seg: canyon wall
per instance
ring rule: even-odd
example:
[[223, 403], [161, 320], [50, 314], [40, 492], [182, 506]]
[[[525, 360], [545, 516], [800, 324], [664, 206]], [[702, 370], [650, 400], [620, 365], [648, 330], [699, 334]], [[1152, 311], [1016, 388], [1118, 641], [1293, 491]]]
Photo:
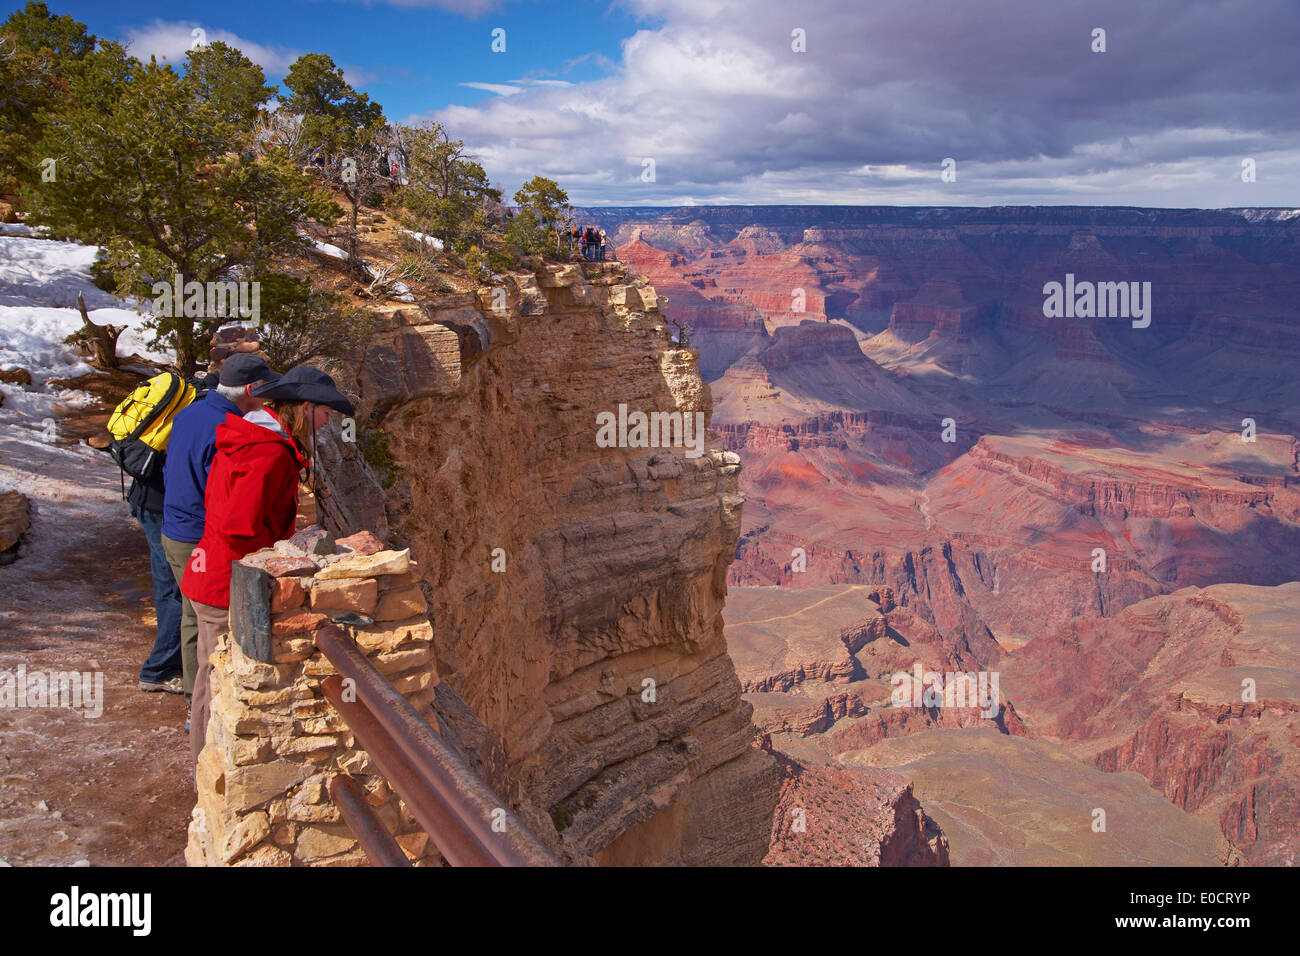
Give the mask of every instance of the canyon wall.
[[323, 510], [341, 525], [349, 518], [333, 497], [384, 499], [391, 541], [413, 550], [429, 595], [436, 671], [486, 729], [502, 763], [499, 787], [549, 816], [569, 858], [607, 863], [756, 864], [765, 854], [780, 779], [773, 758], [761, 749], [722, 635], [727, 569], [734, 555], [741, 517], [737, 458], [712, 434], [693, 447], [599, 447], [596, 416], [619, 410], [677, 412], [707, 424], [713, 407], [692, 351], [670, 341], [653, 288], [611, 263], [540, 267], [535, 275], [510, 275], [476, 295], [450, 295], [392, 314], [391, 328], [372, 343], [353, 382], [372, 443], [384, 449], [395, 480], [381, 491], [353, 453], [335, 446], [324, 459], [338, 464]]

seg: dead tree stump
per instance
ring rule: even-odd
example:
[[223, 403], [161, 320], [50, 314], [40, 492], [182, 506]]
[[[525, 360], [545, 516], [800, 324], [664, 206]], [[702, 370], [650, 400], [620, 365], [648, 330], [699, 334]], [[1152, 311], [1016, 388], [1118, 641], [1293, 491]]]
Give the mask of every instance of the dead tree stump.
[[116, 351], [118, 337], [126, 330], [126, 326], [98, 325], [90, 320], [83, 296], [79, 291], [77, 298], [77, 305], [83, 320], [83, 327], [70, 337], [78, 343], [86, 346], [91, 352], [89, 362], [94, 368], [105, 371], [112, 370], [118, 367]]

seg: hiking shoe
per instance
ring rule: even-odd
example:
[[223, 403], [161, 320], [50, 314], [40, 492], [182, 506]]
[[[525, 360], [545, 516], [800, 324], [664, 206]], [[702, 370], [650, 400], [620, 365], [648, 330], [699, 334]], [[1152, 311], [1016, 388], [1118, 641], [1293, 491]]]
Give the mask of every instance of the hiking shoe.
[[146, 692], [164, 692], [174, 694], [183, 694], [184, 692], [181, 675], [177, 675], [162, 682], [150, 682], [142, 680], [139, 681], [139, 690]]

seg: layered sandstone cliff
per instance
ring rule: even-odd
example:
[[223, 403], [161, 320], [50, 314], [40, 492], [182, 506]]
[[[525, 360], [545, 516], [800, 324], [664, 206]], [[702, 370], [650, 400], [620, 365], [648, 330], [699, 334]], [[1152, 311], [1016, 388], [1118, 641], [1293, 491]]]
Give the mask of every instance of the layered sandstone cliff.
[[739, 864], [760, 862], [766, 850], [779, 779], [772, 757], [755, 747], [755, 731], [722, 635], [727, 573], [740, 529], [739, 460], [712, 434], [703, 447], [600, 447], [596, 416], [626, 409], [711, 416], [711, 400], [691, 350], [674, 346], [664, 326], [654, 289], [612, 263], [539, 267], [536, 275], [512, 274], [476, 295], [445, 296], [393, 315], [393, 327], [369, 348], [355, 381], [372, 446], [386, 447], [397, 479], [382, 496], [350, 449], [332, 447], [337, 492], [325, 501], [384, 500], [393, 542], [413, 549], [429, 595], [437, 671], [488, 730], [482, 753], [500, 753], [498, 780], [508, 798], [549, 815], [570, 859], [623, 863]]

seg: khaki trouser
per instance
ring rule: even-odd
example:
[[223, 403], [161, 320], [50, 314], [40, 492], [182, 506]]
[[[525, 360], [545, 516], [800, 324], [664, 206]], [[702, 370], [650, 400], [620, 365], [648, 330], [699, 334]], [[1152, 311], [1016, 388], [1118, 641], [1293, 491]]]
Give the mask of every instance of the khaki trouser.
[[195, 767], [204, 744], [211, 703], [210, 665], [209, 660], [211, 654], [215, 652], [219, 637], [228, 631], [229, 608], [216, 607], [193, 601], [192, 605], [196, 613], [198, 626], [197, 649], [198, 666], [196, 670], [191, 708], [190, 737], [192, 753]]
[[[194, 608], [189, 599], [182, 594], [181, 641], [181, 650], [183, 673], [183, 686], [187, 699], [191, 698], [193, 691], [197, 666], [197, 620]], [[197, 543], [179, 542], [162, 535], [161, 542], [168, 563], [179, 587], [183, 579], [185, 568]]]

